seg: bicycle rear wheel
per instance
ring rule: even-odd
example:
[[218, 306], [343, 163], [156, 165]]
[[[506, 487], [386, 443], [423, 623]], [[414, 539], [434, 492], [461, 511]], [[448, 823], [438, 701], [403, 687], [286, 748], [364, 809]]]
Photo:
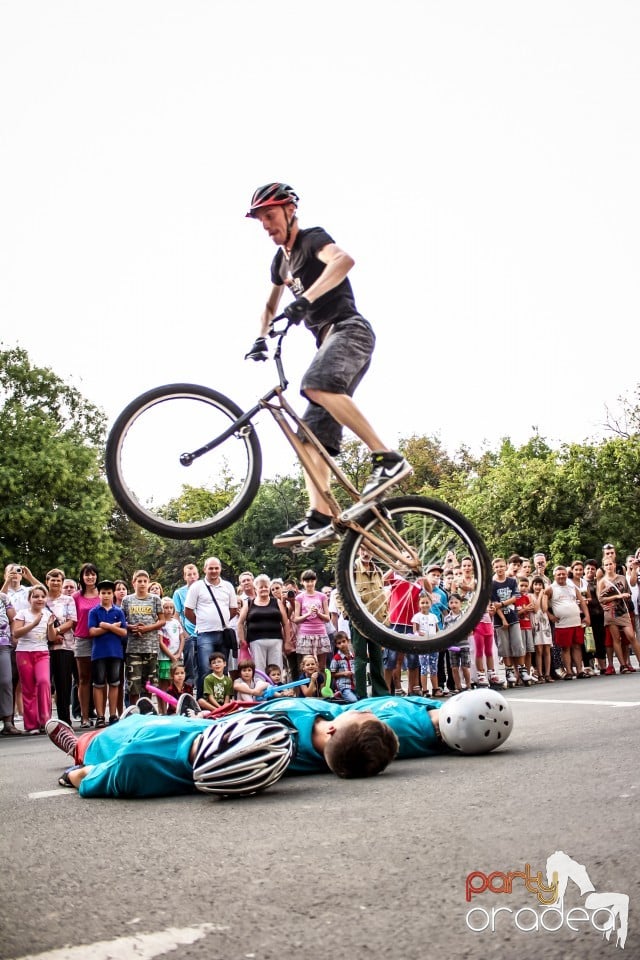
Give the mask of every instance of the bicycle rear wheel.
[[[365, 637], [389, 648], [407, 652], [428, 653], [446, 649], [467, 638], [486, 610], [491, 591], [491, 566], [489, 556], [482, 540], [470, 522], [454, 509], [436, 500], [418, 496], [404, 496], [383, 501], [359, 521], [364, 533], [348, 530], [338, 553], [336, 579], [343, 604], [356, 629]], [[423, 587], [422, 577], [431, 563], [443, 563], [448, 551], [453, 551], [458, 561], [465, 557], [471, 557], [477, 586], [465, 596], [460, 620], [432, 638], [398, 632], [390, 621], [390, 613], [395, 624], [409, 624], [418, 609], [418, 598]], [[371, 555], [377, 571], [363, 580], [358, 562], [360, 547]], [[397, 560], [398, 553], [412, 556], [418, 568]]]
[[146, 529], [161, 536], [176, 539], [193, 539], [211, 535], [229, 526], [243, 514], [258, 492], [261, 470], [261, 449], [252, 424], [246, 425], [188, 466], [184, 466], [179, 459], [183, 453], [197, 450], [225, 432], [242, 413], [241, 409], [227, 397], [209, 388], [188, 384], [173, 384], [153, 388], [132, 401], [119, 416], [111, 429], [106, 446], [106, 472], [113, 495], [126, 514]]

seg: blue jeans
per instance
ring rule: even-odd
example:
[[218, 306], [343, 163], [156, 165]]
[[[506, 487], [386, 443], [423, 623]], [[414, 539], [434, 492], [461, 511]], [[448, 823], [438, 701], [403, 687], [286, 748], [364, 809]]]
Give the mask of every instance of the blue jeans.
[[222, 645], [222, 631], [210, 631], [206, 632], [198, 633], [197, 640], [197, 698], [203, 697], [203, 685], [204, 679], [211, 671], [209, 661], [211, 656], [214, 651], [222, 651], [227, 659], [229, 650], [224, 649]]
[[[402, 667], [406, 662], [407, 669], [416, 669], [419, 665], [419, 659], [418, 654], [412, 653], [406, 653], [388, 648], [384, 648], [383, 661], [385, 670], [395, 670], [399, 660]], [[392, 624], [392, 627], [395, 632], [406, 635], [413, 633], [413, 626], [402, 624]]]

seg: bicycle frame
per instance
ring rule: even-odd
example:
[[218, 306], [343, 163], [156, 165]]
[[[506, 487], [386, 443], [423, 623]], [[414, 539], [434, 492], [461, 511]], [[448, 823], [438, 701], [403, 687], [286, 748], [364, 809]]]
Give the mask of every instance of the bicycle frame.
[[[289, 320], [283, 330], [270, 330], [269, 337], [277, 339], [274, 360], [278, 374], [279, 384], [264, 394], [252, 408], [241, 415], [221, 434], [196, 450], [181, 455], [180, 460], [183, 465], [187, 466], [235, 434], [243, 435], [243, 431], [254, 429], [252, 421], [261, 410], [268, 410], [294, 451], [303, 468], [324, 498], [336, 526], [341, 530], [352, 529], [363, 535], [374, 556], [385, 561], [394, 571], [405, 574], [409, 571], [422, 575], [418, 556], [398, 535], [387, 521], [383, 510], [375, 503], [363, 505], [358, 491], [315, 435], [286, 400], [284, 394], [289, 384], [285, 374], [282, 359], [282, 343], [293, 323]], [[356, 515], [351, 517], [341, 506], [330, 489], [324, 489], [319, 480], [316, 465], [309, 452], [311, 446], [329, 468], [330, 473], [358, 507]], [[381, 521], [385, 534], [385, 540], [368, 532], [358, 524], [357, 517], [364, 513], [373, 514]], [[283, 318], [283, 314], [274, 319], [273, 324]]]

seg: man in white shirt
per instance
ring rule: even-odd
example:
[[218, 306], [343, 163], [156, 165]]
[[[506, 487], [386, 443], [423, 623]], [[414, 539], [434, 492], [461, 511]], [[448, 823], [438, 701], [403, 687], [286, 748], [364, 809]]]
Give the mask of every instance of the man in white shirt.
[[215, 557], [210, 557], [205, 562], [203, 570], [204, 578], [191, 584], [187, 592], [184, 611], [186, 618], [197, 628], [197, 696], [202, 698], [204, 677], [209, 673], [209, 660], [212, 653], [216, 650], [222, 651], [228, 661], [230, 650], [224, 642], [223, 630], [236, 615], [238, 610], [236, 593], [232, 583], [221, 579], [221, 561]]
[[568, 579], [566, 566], [558, 565], [553, 569], [554, 581], [544, 591], [548, 605], [548, 613], [550, 621], [555, 624], [555, 643], [561, 651], [563, 663], [566, 673], [564, 680], [574, 680], [572, 665], [576, 667], [576, 677], [581, 678], [587, 677], [582, 660], [582, 650], [585, 626], [590, 625], [588, 606], [580, 591], [579, 586]]

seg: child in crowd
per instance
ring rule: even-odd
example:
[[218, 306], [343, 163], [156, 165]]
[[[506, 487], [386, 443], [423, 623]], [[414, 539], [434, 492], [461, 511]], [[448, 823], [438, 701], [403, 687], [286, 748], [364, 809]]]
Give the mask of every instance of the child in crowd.
[[268, 682], [255, 678], [255, 663], [251, 660], [241, 660], [238, 664], [240, 675], [233, 683], [233, 689], [236, 700], [245, 702], [250, 701], [254, 701], [268, 688]]
[[350, 648], [349, 639], [345, 631], [340, 630], [335, 633], [335, 640], [336, 652], [331, 661], [330, 668], [333, 680], [333, 688], [346, 702], [356, 702], [358, 698], [355, 694], [353, 660], [353, 655]]
[[146, 691], [146, 682], [157, 685], [158, 631], [166, 624], [162, 612], [162, 601], [158, 596], [149, 592], [150, 579], [147, 570], [140, 569], [134, 573], [132, 580], [134, 592], [123, 599], [122, 606], [128, 626], [126, 661], [126, 675], [130, 701], [133, 705]]
[[494, 626], [491, 613], [495, 607], [490, 601], [482, 618], [473, 630], [473, 638], [475, 651], [476, 677], [476, 683], [478, 687], [486, 687], [490, 685], [501, 688], [502, 684], [495, 668], [495, 662], [493, 650], [494, 646]]
[[[462, 691], [462, 680], [464, 680], [464, 686], [467, 691], [471, 689], [471, 677], [470, 668], [471, 664], [470, 639], [468, 636], [458, 642], [458, 648], [449, 648], [452, 672], [454, 676], [457, 692]], [[459, 594], [453, 592], [449, 598], [449, 612], [444, 618], [444, 631], [451, 627], [462, 617], [462, 599]]]
[[307, 655], [312, 655], [317, 658], [320, 670], [325, 670], [327, 655], [331, 650], [331, 644], [327, 632], [327, 624], [330, 620], [330, 615], [328, 609], [328, 599], [324, 593], [316, 590], [317, 577], [314, 571], [310, 569], [303, 571], [301, 578], [304, 589], [296, 595], [295, 600], [293, 622], [297, 624], [296, 651], [301, 658]]
[[[184, 665], [178, 661], [170, 664], [170, 682], [166, 693], [178, 700], [185, 693], [193, 695], [193, 686], [186, 682], [186, 671]], [[171, 704], [167, 704], [167, 714], [171, 715], [176, 713], [176, 707]]]
[[47, 590], [38, 584], [30, 589], [28, 605], [16, 611], [13, 623], [13, 638], [17, 640], [16, 655], [17, 668], [22, 688], [25, 733], [35, 735], [44, 731], [46, 723], [51, 717], [52, 702], [51, 697], [50, 662], [48, 643], [54, 644], [56, 633], [53, 614], [46, 608]]
[[321, 671], [317, 660], [313, 655], [307, 655], [302, 658], [300, 666], [302, 675], [300, 679], [307, 679], [309, 683], [303, 684], [299, 687], [299, 696], [304, 697], [320, 698], [323, 696], [322, 691], [326, 679], [324, 671]]
[[[127, 639], [125, 636], [122, 641], [123, 655], [120, 670], [120, 683], [118, 689], [118, 716], [121, 717], [125, 707], [129, 705], [128, 692], [126, 688], [125, 667], [127, 648]], [[129, 592], [126, 582], [120, 578], [113, 581], [115, 585], [114, 594], [114, 606], [122, 607], [123, 601]]]
[[[435, 614], [431, 612], [432, 602], [432, 594], [425, 593], [419, 597], [419, 611], [412, 617], [413, 631], [415, 636], [434, 638], [438, 630], [438, 620]], [[431, 681], [432, 696], [442, 696], [443, 692], [438, 683], [438, 652], [419, 654], [420, 674], [422, 695], [429, 696], [428, 679]]]
[[232, 698], [234, 690], [234, 681], [224, 673], [227, 661], [225, 655], [220, 651], [214, 651], [209, 658], [210, 672], [205, 678], [203, 684], [203, 696], [197, 702], [201, 709], [207, 711], [214, 710], [229, 703]]
[[518, 583], [520, 596], [516, 598], [515, 603], [519, 618], [522, 638], [525, 646], [525, 666], [530, 675], [539, 682], [544, 682], [543, 676], [539, 674], [535, 678], [532, 673], [532, 661], [535, 651], [531, 615], [535, 610], [533, 599], [529, 592], [529, 581], [527, 577], [518, 577]]
[[97, 715], [96, 727], [104, 727], [107, 699], [109, 710], [109, 724], [115, 723], [118, 718], [118, 697], [121, 680], [121, 668], [123, 656], [123, 641], [127, 635], [127, 623], [123, 610], [114, 604], [115, 582], [104, 580], [97, 584], [99, 595], [99, 605], [90, 610], [88, 617], [89, 636], [92, 640], [92, 652], [91, 656], [93, 695]]
[[[164, 626], [158, 631], [158, 687], [162, 690], [167, 691], [170, 683], [170, 668], [175, 663], [180, 662], [186, 636], [183, 626], [177, 617], [173, 600], [168, 597], [162, 597], [162, 614], [165, 620]], [[167, 703], [158, 697], [158, 706], [161, 714], [166, 714]]]
[[536, 666], [539, 682], [542, 678], [547, 683], [555, 682], [551, 672], [551, 656], [552, 632], [547, 610], [547, 602], [544, 592], [546, 584], [542, 576], [534, 576], [531, 581], [531, 588], [533, 592], [532, 600], [534, 609], [531, 617]]
[[[266, 673], [274, 686], [279, 686], [285, 682], [287, 682], [283, 679], [281, 667], [276, 664], [267, 665]], [[295, 690], [290, 689], [286, 689], [273, 694], [274, 697], [287, 697], [294, 694]]]

